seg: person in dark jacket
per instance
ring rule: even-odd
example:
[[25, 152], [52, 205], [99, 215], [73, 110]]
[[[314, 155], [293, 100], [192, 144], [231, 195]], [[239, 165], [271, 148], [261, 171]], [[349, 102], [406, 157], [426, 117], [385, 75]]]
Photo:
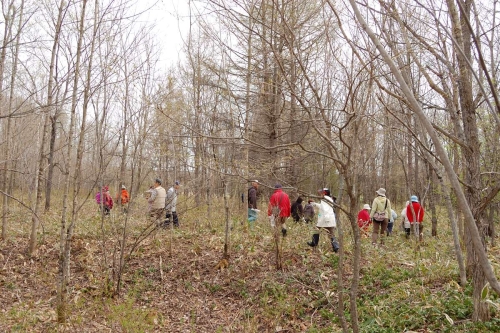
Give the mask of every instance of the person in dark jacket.
[[292, 204], [291, 209], [291, 215], [293, 219], [295, 222], [299, 222], [302, 217], [303, 217], [304, 213], [303, 207], [302, 204], [303, 200], [302, 197], [299, 196], [296, 201]]
[[252, 181], [252, 186], [249, 188], [248, 193], [248, 222], [254, 222], [257, 218], [257, 192], [259, 183], [256, 179]]
[[315, 215], [315, 211], [313, 206], [312, 204], [313, 200], [309, 199], [308, 202], [309, 203], [305, 205], [303, 214], [305, 219], [306, 223], [309, 223], [313, 221]]

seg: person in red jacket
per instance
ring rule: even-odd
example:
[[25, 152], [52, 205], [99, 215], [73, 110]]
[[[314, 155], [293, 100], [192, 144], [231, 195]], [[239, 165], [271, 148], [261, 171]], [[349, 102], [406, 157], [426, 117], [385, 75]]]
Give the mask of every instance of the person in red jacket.
[[424, 217], [425, 212], [423, 208], [420, 204], [417, 195], [412, 195], [410, 199], [410, 203], [406, 209], [406, 214], [407, 218], [411, 225], [412, 230], [416, 233], [415, 228], [418, 224], [418, 229], [419, 241], [423, 241], [423, 226], [422, 222]]
[[280, 229], [284, 238], [287, 233], [285, 223], [291, 212], [291, 208], [289, 196], [284, 192], [283, 192], [281, 184], [277, 183], [275, 186], [275, 191], [270, 198], [268, 209], [268, 215], [271, 221], [271, 224], [274, 228], [274, 240], [276, 247], [276, 268], [281, 271], [282, 267], [282, 243], [283, 239], [280, 235]]
[[369, 228], [372, 222], [370, 216], [370, 214], [371, 208], [369, 204], [364, 204], [363, 209], [359, 211], [357, 219], [358, 221], [358, 225], [361, 230], [361, 236], [364, 237], [368, 237], [369, 235]]
[[282, 190], [282, 185], [278, 183], [275, 186], [275, 191], [270, 198], [268, 209], [268, 215], [278, 230], [281, 226], [281, 232], [285, 238], [287, 231], [285, 223], [291, 212], [291, 208], [289, 196]]

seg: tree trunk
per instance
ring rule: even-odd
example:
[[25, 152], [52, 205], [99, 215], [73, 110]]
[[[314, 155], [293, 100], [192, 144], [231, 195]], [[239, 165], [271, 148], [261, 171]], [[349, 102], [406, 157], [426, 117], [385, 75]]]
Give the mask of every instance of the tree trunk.
[[[245, 84], [245, 114], [244, 131], [243, 135], [247, 139], [252, 129], [250, 122], [250, 105], [251, 83], [252, 75], [251, 77], [252, 59], [252, 41], [253, 15], [249, 15], [249, 25], [247, 41], [247, 50]], [[243, 195], [243, 205], [242, 220], [246, 228], [247, 227], [248, 211], [248, 182], [250, 177], [249, 145], [243, 145], [243, 175], [246, 181], [243, 182], [243, 187], [242, 191]], [[254, 6], [252, 7], [249, 13], [253, 13]]]
[[[9, 101], [7, 112], [7, 123], [2, 132], [6, 134], [4, 138], [5, 144], [5, 158], [2, 176], [1, 187], [5, 194], [3, 195], [2, 202], [2, 239], [7, 240], [7, 225], [8, 227], [7, 217], [9, 213], [9, 197], [7, 196], [10, 192], [9, 187], [9, 181], [11, 172], [9, 168], [10, 164], [11, 145], [12, 141], [11, 135], [12, 119], [11, 115], [14, 96], [14, 85], [17, 72], [17, 67], [21, 33], [24, 5], [24, 0], [22, 0], [20, 7], [19, 24], [16, 39], [13, 67], [11, 77], [11, 83]], [[2, 83], [4, 75], [5, 59], [7, 44], [11, 37], [11, 28], [13, 24], [14, 17], [10, 18], [9, 14], [5, 18], [5, 23], [4, 37], [2, 45], [2, 51], [0, 57], [0, 91], [3, 91], [3, 83]], [[0, 103], [1, 105], [3, 98], [3, 94], [0, 92]], [[12, 6], [9, 6], [9, 13], [10, 11]]]
[[122, 117], [123, 120], [121, 134], [121, 149], [122, 147], [121, 156], [120, 166], [119, 173], [119, 180], [117, 185], [116, 194], [117, 192], [116, 201], [116, 206], [122, 208], [121, 195], [121, 189], [122, 185], [125, 185], [126, 166], [126, 162], [128, 157], [128, 151], [129, 141], [128, 137], [129, 117], [129, 108], [130, 88], [128, 68], [127, 61], [124, 61], [123, 65], [125, 89], [125, 93]]
[[498, 210], [498, 206], [494, 205], [490, 205], [489, 216], [489, 226], [490, 246], [492, 247], [496, 247], [496, 237], [495, 218], [495, 214]]
[[228, 258], [229, 256], [229, 249], [230, 239], [229, 235], [230, 229], [230, 219], [229, 200], [229, 196], [227, 182], [225, 178], [223, 178], [222, 181], [224, 192], [224, 196], [225, 218], [225, 230], [224, 249], [223, 258]]
[[[349, 210], [349, 219], [354, 238], [354, 246], [352, 260], [352, 277], [349, 294], [350, 310], [350, 319], [352, 332], [355, 333], [359, 332], [359, 318], [357, 310], [357, 298], [359, 287], [359, 276], [361, 264], [361, 240], [360, 229], [357, 223], [357, 218], [358, 202], [355, 196], [354, 190], [352, 185], [346, 185], [346, 193], [349, 197], [350, 201]], [[339, 265], [339, 274], [342, 266]], [[340, 219], [339, 215], [336, 215], [337, 219]]]
[[430, 208], [431, 216], [431, 234], [433, 237], [437, 237], [438, 233], [438, 224], [436, 208], [436, 184], [435, 186], [436, 175], [430, 163], [428, 163], [428, 173], [430, 181], [429, 188], [429, 196], [428, 207]]
[[49, 120], [49, 116], [46, 112], [43, 117], [44, 123], [41, 135], [41, 141], [39, 149], [38, 160], [38, 170], [36, 176], [36, 190], [35, 205], [33, 210], [31, 228], [29, 244], [28, 252], [30, 255], [33, 254], [36, 248], [37, 240], [37, 232], [39, 224], [39, 217], [40, 209], [42, 198], [42, 190], [43, 172], [45, 168], [45, 155], [44, 151], [46, 139], [46, 134]]
[[53, 164], [55, 149], [55, 144], [57, 133], [58, 107], [56, 105], [56, 110], [54, 115], [49, 115], [51, 127], [49, 145], [49, 150], [47, 162], [48, 163], [47, 172], [47, 176], [45, 190], [45, 210], [46, 212], [50, 210], [51, 195], [52, 189], [52, 183], [54, 168], [54, 164]]
[[[476, 207], [480, 201], [481, 178], [480, 171], [480, 153], [479, 132], [477, 127], [476, 114], [476, 109], [474, 105], [472, 78], [468, 63], [472, 63], [471, 46], [471, 33], [467, 26], [466, 22], [470, 17], [470, 13], [472, 4], [470, 0], [464, 0], [462, 7], [462, 11], [459, 20], [457, 10], [452, 0], [447, 0], [453, 31], [453, 35], [459, 47], [463, 49], [463, 54], [457, 50], [456, 52], [459, 69], [459, 75], [458, 86], [462, 116], [463, 129], [467, 145], [462, 151], [465, 164], [465, 183], [469, 185], [465, 187], [465, 195], [470, 207]], [[485, 245], [485, 237], [481, 223], [481, 218], [480, 213], [476, 211], [472, 211], [473, 214], [471, 222], [476, 224], [479, 231], [479, 235], [482, 249], [473, 246], [470, 232], [465, 233], [465, 238], [467, 246], [467, 264], [468, 268], [472, 274], [474, 290], [473, 294], [474, 306], [473, 320], [478, 321], [486, 321], [490, 317], [487, 303], [482, 301], [481, 296], [482, 290], [486, 282], [485, 274], [481, 268], [477, 252], [480, 251], [486, 251]], [[467, 228], [469, 232], [471, 228], [469, 224]]]
[[[344, 312], [344, 294], [345, 296], [344, 287], [344, 233], [340, 218], [338, 212], [339, 211], [337, 207], [333, 205], [333, 209], [336, 216], [337, 223], [338, 239], [340, 247], [339, 253], [338, 266], [337, 284], [338, 294], [338, 303], [336, 307], [337, 316], [338, 316], [344, 333], [349, 332], [347, 323]], [[339, 180], [339, 188], [337, 196], [337, 201], [338, 203], [342, 202], [342, 198], [344, 189], [344, 179], [341, 177]], [[357, 319], [357, 306], [355, 312], [355, 316]], [[351, 308], [353, 305], [351, 302]]]
[[[73, 144], [72, 146], [74, 129], [76, 122], [76, 114], [77, 100], [78, 82], [80, 78], [80, 67], [83, 37], [84, 37], [85, 15], [87, 0], [83, 0], [82, 5], [82, 10], [79, 22], [79, 35], [76, 50], [76, 59], [74, 73], [70, 126], [68, 137], [67, 157], [67, 164], [68, 168], [65, 175], [65, 191], [63, 195], [63, 211], [61, 221], [60, 246], [57, 293], [56, 308], [57, 320], [60, 324], [66, 322], [67, 314], [67, 306], [66, 302], [68, 285], [70, 276], [70, 258], [73, 229], [77, 215], [77, 207], [78, 181], [82, 157], [83, 141], [83, 136], [85, 131], [86, 117], [86, 97], [84, 97], [84, 103], [79, 140], [75, 165], [75, 172], [72, 180], [70, 176]], [[73, 198], [70, 223], [68, 224], [66, 220], [66, 210], [69, 193], [70, 183], [73, 187]], [[88, 69], [90, 73], [92, 65], [91, 56]], [[88, 91], [91, 87], [86, 87], [84, 95], [88, 95]], [[60, 10], [61, 14], [64, 1], [61, 1]]]

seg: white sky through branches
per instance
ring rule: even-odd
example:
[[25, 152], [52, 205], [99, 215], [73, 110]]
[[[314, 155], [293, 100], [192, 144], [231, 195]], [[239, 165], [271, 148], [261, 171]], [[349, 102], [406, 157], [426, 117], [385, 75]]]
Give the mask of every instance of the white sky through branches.
[[162, 53], [161, 62], [163, 67], [170, 67], [179, 61], [181, 50], [183, 46], [183, 37], [186, 38], [189, 27], [189, 12], [187, 0], [137, 0], [134, 7], [136, 13], [142, 13], [138, 22], [156, 26], [153, 30], [156, 33], [155, 38], [161, 47]]

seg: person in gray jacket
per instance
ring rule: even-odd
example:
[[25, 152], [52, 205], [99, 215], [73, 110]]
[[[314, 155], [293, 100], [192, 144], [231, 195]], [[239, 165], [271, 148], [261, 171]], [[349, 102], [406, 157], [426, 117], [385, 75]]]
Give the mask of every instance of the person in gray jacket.
[[175, 181], [174, 186], [170, 187], [166, 194], [165, 205], [166, 216], [165, 227], [168, 227], [171, 219], [172, 219], [173, 223], [175, 227], [179, 227], [179, 223], [178, 216], [176, 211], [177, 197], [177, 192], [180, 186], [180, 182], [179, 181]]

